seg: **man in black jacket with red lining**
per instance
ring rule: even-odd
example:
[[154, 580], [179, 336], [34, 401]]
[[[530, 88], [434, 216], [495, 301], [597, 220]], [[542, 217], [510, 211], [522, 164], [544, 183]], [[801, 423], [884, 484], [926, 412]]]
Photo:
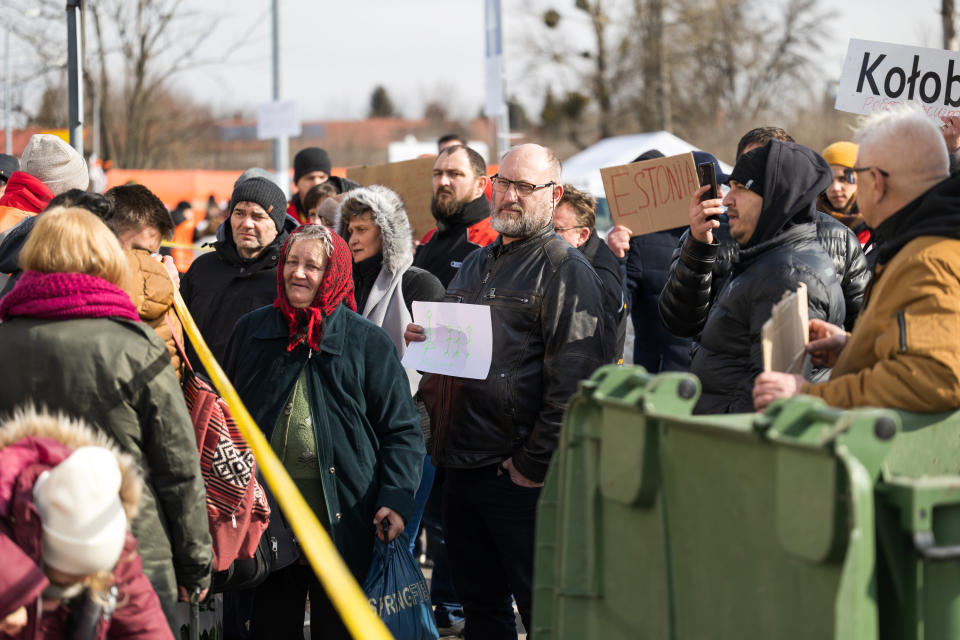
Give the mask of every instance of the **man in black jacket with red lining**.
[[425, 234], [416, 250], [413, 265], [430, 271], [446, 287], [457, 273], [467, 255], [478, 248], [487, 246], [496, 239], [497, 233], [490, 225], [490, 204], [484, 192], [489, 183], [483, 158], [472, 148], [460, 145], [452, 145], [441, 150], [433, 169], [431, 212], [438, 225]]

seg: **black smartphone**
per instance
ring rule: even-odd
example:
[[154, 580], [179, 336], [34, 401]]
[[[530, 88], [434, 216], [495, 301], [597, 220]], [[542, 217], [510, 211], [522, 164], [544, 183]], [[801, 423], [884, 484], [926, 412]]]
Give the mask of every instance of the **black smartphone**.
[[715, 167], [711, 161], [706, 163], [702, 163], [697, 166], [697, 170], [700, 186], [710, 185], [711, 188], [702, 195], [700, 199], [702, 201], [709, 199], [715, 199], [719, 197], [719, 191], [716, 178]]
[[[700, 201], [719, 198], [719, 190], [716, 178], [715, 165], [711, 162], [698, 164], [697, 169], [698, 176], [701, 187], [707, 185], [711, 186], [705, 193], [701, 195]], [[719, 215], [707, 216], [707, 220], [719, 220]]]

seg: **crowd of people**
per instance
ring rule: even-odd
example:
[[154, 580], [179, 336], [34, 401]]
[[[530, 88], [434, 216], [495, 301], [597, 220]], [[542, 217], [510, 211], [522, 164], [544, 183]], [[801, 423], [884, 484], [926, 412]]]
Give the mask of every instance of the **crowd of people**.
[[[238, 177], [222, 224], [205, 230], [212, 247], [182, 274], [160, 245], [174, 237], [177, 216], [143, 185], [123, 185], [92, 194], [84, 159], [55, 135], [34, 135], [21, 157], [0, 156], [0, 352], [10, 364], [0, 374], [0, 538], [0, 637], [178, 637], [176, 603], [209, 597], [214, 562], [197, 441], [180, 382], [187, 370], [203, 372], [203, 363], [189, 343], [182, 361], [183, 328], [172, 305], [178, 289], [209, 348], [359, 583], [368, 574], [375, 542], [399, 539], [432, 561], [431, 599], [440, 633], [486, 640], [517, 638], [515, 608], [530, 631], [537, 503], [558, 440], [565, 409], [578, 384], [604, 365], [635, 361], [650, 371], [691, 371], [701, 381], [697, 413], [753, 412], [800, 392], [837, 407], [878, 406], [918, 412], [941, 412], [960, 408], [960, 177], [950, 172], [959, 121], [940, 128], [919, 110], [897, 109], [866, 118], [853, 141], [837, 141], [817, 153], [775, 126], [752, 129], [741, 138], [732, 172], [725, 176], [713, 154], [697, 152], [696, 161], [713, 163], [724, 193], [706, 199], [707, 185], [690, 196], [688, 225], [638, 237], [619, 224], [604, 239], [597, 233], [595, 198], [564, 182], [560, 159], [547, 147], [527, 143], [508, 150], [492, 177], [482, 156], [454, 135], [441, 139], [433, 170], [431, 211], [437, 226], [415, 240], [403, 200], [389, 188], [336, 178], [327, 151], [312, 146], [295, 154], [292, 200], [269, 172], [253, 167]], [[348, 638], [348, 631], [311, 568], [301, 559], [275, 569], [257, 586], [224, 594], [225, 638], [302, 638], [308, 597], [312, 638]], [[492, 319], [491, 366], [482, 380], [407, 369], [400, 362], [411, 343], [426, 340], [426, 330], [412, 321], [414, 301], [487, 305]], [[764, 371], [760, 335], [775, 303], [804, 284], [810, 321], [805, 374]], [[624, 353], [628, 321], [635, 336], [632, 353]], [[663, 156], [650, 148], [637, 161]]]

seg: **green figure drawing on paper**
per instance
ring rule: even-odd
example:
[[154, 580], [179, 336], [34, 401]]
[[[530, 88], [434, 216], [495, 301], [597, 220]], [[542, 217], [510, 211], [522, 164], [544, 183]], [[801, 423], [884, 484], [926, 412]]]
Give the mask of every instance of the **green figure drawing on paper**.
[[432, 327], [432, 311], [427, 311], [426, 315], [427, 319], [425, 330], [425, 334], [427, 339], [423, 348], [425, 361], [429, 357], [430, 351], [434, 349], [433, 340], [434, 331]]
[[447, 327], [447, 331], [446, 348], [443, 354], [449, 356], [450, 354], [450, 349], [451, 343], [453, 339], [453, 332], [450, 327]]
[[465, 354], [465, 358], [470, 358], [470, 345], [472, 337], [472, 326], [468, 325], [466, 328], [466, 333]]
[[460, 355], [460, 346], [463, 333], [460, 326], [457, 327], [456, 338], [454, 345], [456, 346], [456, 350], [453, 355], [454, 358], [458, 358]]

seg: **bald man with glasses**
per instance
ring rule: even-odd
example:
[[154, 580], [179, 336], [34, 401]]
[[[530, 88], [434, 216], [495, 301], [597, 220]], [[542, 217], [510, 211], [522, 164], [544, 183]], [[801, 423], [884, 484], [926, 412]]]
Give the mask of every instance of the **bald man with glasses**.
[[810, 321], [808, 350], [814, 363], [833, 367], [829, 380], [815, 385], [784, 373], [763, 373], [756, 378], [753, 393], [755, 408], [762, 409], [777, 398], [803, 393], [823, 398], [832, 407], [878, 406], [916, 412], [941, 412], [960, 408], [960, 176], [949, 176], [948, 151], [937, 125], [917, 108], [905, 108], [868, 117], [860, 128], [857, 166], [850, 168], [857, 180], [859, 209], [877, 244], [876, 266], [864, 297], [862, 310], [852, 333], [821, 321]]
[[[453, 584], [464, 608], [467, 637], [494, 640], [517, 638], [511, 596], [515, 599], [525, 627], [530, 630], [534, 535], [537, 498], [558, 440], [563, 412], [579, 381], [613, 358], [604, 334], [614, 330], [605, 319], [601, 281], [582, 254], [554, 232], [553, 212], [563, 193], [560, 162], [551, 150], [532, 143], [513, 148], [501, 161], [499, 173], [493, 177], [491, 225], [500, 235], [494, 243], [469, 255], [447, 289], [445, 301], [489, 306], [492, 322], [492, 362], [486, 378], [481, 380], [434, 374], [423, 377], [420, 390], [430, 415], [433, 457], [446, 474], [443, 490], [443, 519]], [[406, 340], [424, 340], [423, 328], [410, 324]]]

